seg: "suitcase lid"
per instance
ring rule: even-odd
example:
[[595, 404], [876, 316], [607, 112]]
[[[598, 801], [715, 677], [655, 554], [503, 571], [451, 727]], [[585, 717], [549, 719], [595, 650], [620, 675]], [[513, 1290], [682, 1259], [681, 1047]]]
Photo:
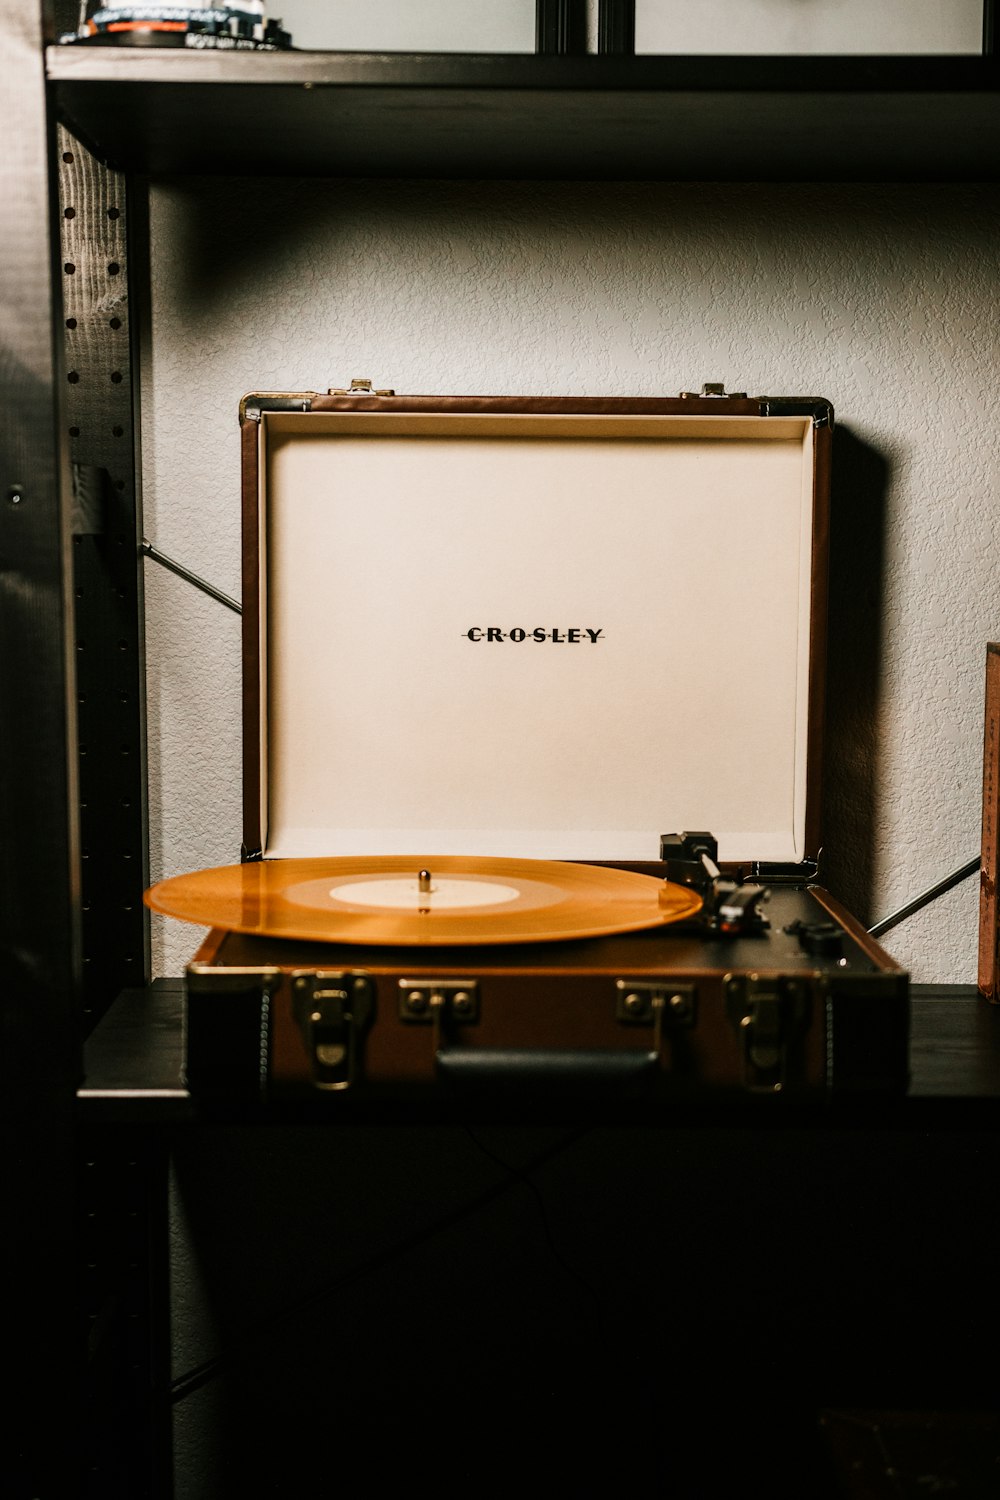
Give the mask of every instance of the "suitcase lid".
[[661, 832], [705, 827], [718, 835], [720, 861], [797, 862], [817, 857], [832, 410], [825, 400], [704, 396], [663, 400], [396, 397], [388, 393], [247, 397], [242, 405], [244, 472], [244, 856], [460, 854], [635, 862], [657, 858]]

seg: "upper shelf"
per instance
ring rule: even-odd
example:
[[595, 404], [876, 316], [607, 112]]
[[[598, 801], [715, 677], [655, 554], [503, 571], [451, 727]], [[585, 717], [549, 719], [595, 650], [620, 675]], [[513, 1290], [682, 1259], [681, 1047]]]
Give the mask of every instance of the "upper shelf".
[[1000, 166], [1000, 69], [995, 58], [583, 57], [293, 52], [232, 54], [58, 46], [46, 50], [47, 73], [59, 117], [98, 155], [113, 165], [160, 175], [190, 173], [466, 178], [880, 181], [993, 180]]

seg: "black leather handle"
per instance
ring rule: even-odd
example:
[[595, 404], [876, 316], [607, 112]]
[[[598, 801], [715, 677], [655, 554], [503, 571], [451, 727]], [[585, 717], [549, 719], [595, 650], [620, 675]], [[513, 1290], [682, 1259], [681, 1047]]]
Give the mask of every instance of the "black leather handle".
[[443, 1075], [461, 1085], [490, 1086], [511, 1085], [553, 1088], [597, 1087], [623, 1090], [651, 1079], [659, 1065], [658, 1053], [649, 1050], [533, 1049], [481, 1048], [440, 1045], [436, 1054], [437, 1067]]

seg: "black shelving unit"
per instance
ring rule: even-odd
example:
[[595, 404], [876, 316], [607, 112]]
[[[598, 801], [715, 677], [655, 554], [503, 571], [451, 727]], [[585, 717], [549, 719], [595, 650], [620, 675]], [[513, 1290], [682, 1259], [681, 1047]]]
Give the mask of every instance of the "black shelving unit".
[[233, 56], [64, 47], [48, 49], [46, 69], [55, 110], [99, 156], [119, 167], [153, 173], [284, 174], [293, 161], [296, 173], [333, 176], [676, 180], [992, 180], [1000, 167], [1000, 73], [994, 58], [927, 58], [531, 56], [288, 53]]
[[[72, 1409], [86, 1360], [75, 1306], [81, 1290], [91, 1343], [88, 1424], [100, 1430], [82, 1492], [110, 1500], [171, 1494], [164, 1428], [163, 1190], [166, 1134], [196, 1120], [180, 1079], [177, 991], [150, 985], [139, 904], [145, 873], [142, 773], [141, 591], [137, 536], [137, 361], [130, 327], [96, 327], [110, 278], [129, 276], [142, 299], [143, 224], [130, 184], [147, 175], [288, 173], [362, 177], [799, 181], [995, 181], [1000, 167], [1000, 73], [994, 58], [637, 58], [629, 55], [629, 6], [606, 7], [600, 56], [579, 56], [570, 10], [547, 7], [544, 56], [295, 53], [226, 55], [53, 45], [52, 7], [0, 0], [0, 118], [7, 143], [0, 255], [10, 282], [12, 346], [0, 350], [0, 398], [11, 421], [0, 426], [0, 797], [5, 829], [0, 888], [5, 1155], [14, 1164], [13, 1279], [35, 1316], [13, 1348], [21, 1395], [10, 1495], [69, 1494], [80, 1475], [81, 1423], [71, 1419], [55, 1434], [39, 1413]], [[969, 994], [925, 996], [913, 1042], [919, 1089], [883, 1122], [888, 1128], [949, 1130], [961, 1120], [996, 1135], [998, 1017]], [[100, 859], [114, 905], [88, 914], [86, 857]], [[89, 481], [107, 487], [97, 523], [80, 498]], [[86, 269], [91, 291], [74, 305], [66, 281]], [[83, 1053], [85, 1034], [109, 1006], [107, 1029], [97, 1028]], [[78, 702], [85, 680], [99, 697]], [[132, 1434], [108, 1467], [118, 1436]], [[81, 1278], [80, 1245], [92, 1262]]]

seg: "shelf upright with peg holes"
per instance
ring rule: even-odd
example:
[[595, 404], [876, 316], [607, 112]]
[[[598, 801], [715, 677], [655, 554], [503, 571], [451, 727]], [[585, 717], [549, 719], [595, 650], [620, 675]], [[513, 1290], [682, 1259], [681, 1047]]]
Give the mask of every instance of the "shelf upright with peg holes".
[[50, 183], [50, 137], [46, 108], [40, 6], [0, 0], [0, 121], [5, 147], [0, 168], [3, 190], [0, 236], [0, 528], [0, 946], [4, 976], [0, 990], [0, 1113], [5, 1176], [4, 1279], [16, 1300], [6, 1326], [6, 1356], [12, 1379], [5, 1404], [6, 1438], [0, 1450], [0, 1492], [14, 1496], [71, 1494], [76, 1436], [78, 1360], [73, 1251], [73, 1107], [81, 1064], [78, 1025], [81, 973], [77, 868], [75, 725], [71, 707], [74, 673], [65, 554], [70, 499], [68, 470], [58, 438], [60, 372], [53, 339], [54, 310]]
[[142, 578], [139, 554], [137, 434], [129, 255], [132, 217], [142, 222], [144, 207], [126, 175], [104, 166], [63, 126], [57, 126], [55, 143], [64, 372], [63, 423], [69, 453], [73, 494], [71, 558], [75, 651], [80, 807], [82, 932], [84, 964], [83, 1023], [88, 1032], [120, 991], [149, 981], [148, 929], [139, 895], [147, 883]]
[[128, 272], [130, 181], [107, 167], [55, 119], [45, 92], [44, 46], [67, 20], [67, 7], [0, 0], [0, 118], [5, 128], [0, 387], [5, 415], [0, 433], [0, 941], [5, 966], [0, 1008], [5, 1160], [12, 1181], [5, 1239], [11, 1284], [31, 1318], [14, 1315], [11, 1362], [17, 1376], [8, 1416], [17, 1438], [0, 1454], [0, 1491], [12, 1494], [144, 1499], [168, 1494], [165, 1436], [152, 1434], [158, 1341], [152, 1330], [154, 1261], [164, 1243], [162, 1154], [143, 1137], [112, 1139], [77, 1126], [76, 1094], [82, 1075], [81, 1044], [120, 992], [148, 981], [146, 922], [141, 896], [146, 876], [141, 600]]

